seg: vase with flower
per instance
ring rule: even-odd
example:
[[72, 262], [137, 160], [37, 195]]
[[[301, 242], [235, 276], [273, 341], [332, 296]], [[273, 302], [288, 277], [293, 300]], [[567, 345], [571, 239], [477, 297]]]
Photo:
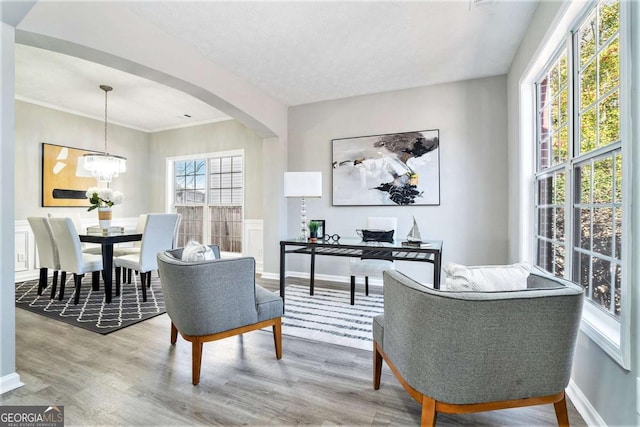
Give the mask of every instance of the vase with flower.
[[86, 196], [91, 204], [87, 211], [91, 211], [97, 209], [98, 213], [99, 224], [102, 229], [107, 229], [111, 226], [112, 212], [112, 206], [123, 202], [124, 196], [122, 192], [114, 191], [109, 188], [90, 187], [86, 192]]

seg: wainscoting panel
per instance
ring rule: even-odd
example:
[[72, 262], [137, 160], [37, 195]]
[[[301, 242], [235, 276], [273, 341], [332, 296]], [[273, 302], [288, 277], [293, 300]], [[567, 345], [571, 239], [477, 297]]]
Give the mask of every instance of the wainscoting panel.
[[243, 256], [250, 256], [255, 258], [256, 262], [256, 273], [262, 273], [263, 269], [263, 220], [257, 219], [244, 219], [244, 225]]

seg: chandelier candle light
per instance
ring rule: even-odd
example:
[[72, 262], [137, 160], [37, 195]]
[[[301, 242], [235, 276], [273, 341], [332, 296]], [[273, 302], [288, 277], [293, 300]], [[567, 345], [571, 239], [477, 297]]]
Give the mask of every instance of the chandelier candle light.
[[110, 183], [113, 178], [126, 171], [126, 158], [121, 156], [113, 155], [109, 154], [107, 148], [107, 95], [113, 88], [106, 85], [100, 85], [100, 87], [105, 93], [105, 115], [104, 138], [104, 153], [95, 153], [85, 154], [82, 158], [83, 164], [85, 169], [90, 172], [92, 176], [96, 178], [98, 182], [103, 182]]
[[288, 198], [301, 198], [301, 221], [299, 238], [305, 241], [309, 238], [309, 231], [307, 225], [305, 198], [320, 198], [322, 195], [322, 177], [321, 172], [285, 172], [284, 177], [284, 195]]

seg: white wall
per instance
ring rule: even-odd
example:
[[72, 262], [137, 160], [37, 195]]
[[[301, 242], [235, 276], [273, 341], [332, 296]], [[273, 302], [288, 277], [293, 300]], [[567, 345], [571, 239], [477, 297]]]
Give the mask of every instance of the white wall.
[[[582, 401], [574, 402], [587, 412], [583, 413], [587, 421], [615, 426], [625, 426], [640, 425], [636, 402], [638, 394], [636, 378], [639, 374], [640, 357], [638, 333], [638, 308], [640, 304], [640, 297], [637, 292], [640, 272], [640, 239], [638, 235], [640, 215], [636, 204], [631, 214], [633, 218], [632, 230], [625, 230], [625, 238], [630, 238], [633, 243], [627, 266], [631, 268], [632, 286], [628, 297], [632, 298], [631, 305], [633, 309], [631, 337], [632, 366], [630, 372], [623, 369], [583, 332], [579, 334], [574, 361], [572, 380]], [[537, 49], [559, 13], [566, 5], [559, 2], [541, 2], [534, 16], [508, 74], [509, 120], [509, 254], [510, 261], [526, 258], [526, 248], [522, 243], [527, 241], [531, 232], [527, 228], [529, 212], [526, 207], [531, 201], [532, 195], [526, 192], [528, 178], [520, 176], [523, 159], [532, 158], [532, 153], [520, 145], [519, 137], [522, 130], [519, 120], [519, 85], [530, 62], [536, 55]], [[634, 91], [631, 102], [634, 116], [633, 131], [633, 151], [634, 176], [640, 165], [638, 150], [640, 135], [639, 99], [637, 86], [640, 79], [638, 67], [633, 66]], [[640, 64], [640, 36], [638, 26], [632, 24], [632, 64]], [[632, 22], [640, 22], [640, 3], [628, 1], [634, 15]], [[639, 180], [636, 175], [633, 180], [633, 195], [635, 200], [640, 200]]]
[[[364, 226], [367, 216], [395, 216], [399, 219], [398, 236], [404, 239], [412, 224], [412, 215], [416, 218], [423, 238], [444, 240], [443, 262], [452, 261], [467, 264], [499, 264], [507, 261], [507, 166], [506, 77], [502, 76], [350, 98], [293, 107], [289, 109], [289, 128], [288, 171], [323, 171], [323, 198], [306, 200], [309, 219], [325, 219], [328, 232], [355, 237], [355, 230]], [[432, 206], [332, 207], [332, 139], [429, 129], [440, 129], [440, 161], [441, 205]], [[318, 257], [316, 274], [344, 276], [348, 274], [348, 258]], [[395, 267], [424, 282], [432, 283], [432, 266], [420, 263], [398, 262]], [[288, 203], [288, 233], [291, 238], [297, 234], [300, 199], [291, 199]], [[309, 257], [289, 255], [287, 271], [309, 271]]]

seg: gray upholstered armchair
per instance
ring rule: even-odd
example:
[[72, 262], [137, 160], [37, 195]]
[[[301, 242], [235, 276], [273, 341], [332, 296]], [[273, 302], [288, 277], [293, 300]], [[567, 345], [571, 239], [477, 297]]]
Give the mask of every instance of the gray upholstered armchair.
[[176, 343], [178, 331], [186, 341], [192, 342], [192, 383], [196, 386], [199, 382], [203, 343], [241, 334], [254, 330], [272, 326], [274, 335], [276, 356], [279, 360], [282, 355], [281, 317], [283, 313], [283, 302], [279, 296], [255, 284], [255, 260], [249, 257], [220, 259], [219, 246], [211, 245], [217, 259], [208, 261], [188, 262], [181, 261], [182, 249], [160, 252], [157, 256], [161, 283], [167, 312], [171, 320], [171, 344]]
[[569, 425], [564, 391], [569, 381], [583, 301], [583, 289], [568, 281], [532, 274], [528, 277], [526, 290], [499, 292], [448, 292], [425, 287], [397, 271], [386, 271], [383, 276], [385, 305], [383, 314], [373, 320], [374, 354], [374, 389], [380, 388], [382, 360], [386, 362], [408, 393], [422, 405], [421, 425], [435, 425], [437, 412], [462, 413], [553, 403], [559, 425]]

